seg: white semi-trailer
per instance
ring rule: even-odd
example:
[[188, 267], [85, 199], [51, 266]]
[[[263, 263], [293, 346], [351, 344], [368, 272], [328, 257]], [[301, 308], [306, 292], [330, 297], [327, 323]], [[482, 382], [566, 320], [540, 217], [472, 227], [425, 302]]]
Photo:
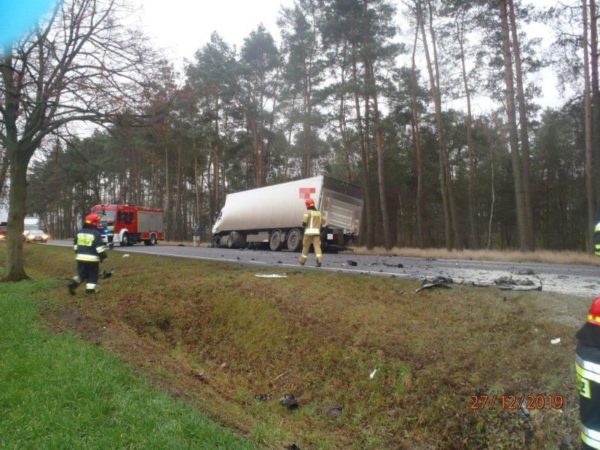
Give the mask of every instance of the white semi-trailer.
[[305, 179], [228, 194], [223, 207], [212, 229], [213, 239], [211, 244], [215, 247], [222, 246], [237, 248], [266, 243], [272, 251], [287, 249], [291, 251], [300, 251], [302, 244], [302, 219], [306, 210], [305, 199], [312, 198], [315, 202], [316, 208], [321, 211], [325, 224], [322, 235], [322, 241], [325, 246], [335, 249], [343, 248], [348, 242], [358, 237], [363, 205], [363, 197], [361, 188], [324, 176], [318, 176]]

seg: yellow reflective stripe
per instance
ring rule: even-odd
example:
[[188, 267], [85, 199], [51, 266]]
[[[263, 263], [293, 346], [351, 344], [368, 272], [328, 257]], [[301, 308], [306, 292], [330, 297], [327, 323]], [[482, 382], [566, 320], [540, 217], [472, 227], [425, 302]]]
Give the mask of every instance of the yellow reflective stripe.
[[595, 226], [595, 230], [593, 231], [597, 232], [600, 232], [600, 222], [598, 222]]
[[587, 320], [596, 324], [600, 325], [600, 316], [594, 316], [590, 314], [588, 314], [588, 318]]
[[92, 246], [95, 239], [95, 237], [93, 234], [79, 233], [77, 236], [77, 245], [88, 247]]
[[583, 378], [594, 382], [600, 384], [600, 374], [591, 371], [586, 369], [583, 367], [578, 363], [576, 365], [576, 371], [577, 375]]
[[95, 289], [97, 285], [94, 283], [86, 283], [86, 289]]
[[581, 423], [581, 437], [582, 441], [592, 448], [600, 450], [600, 432], [592, 429], [588, 428]]
[[99, 262], [99, 257], [96, 255], [79, 254], [76, 256], [76, 260], [80, 261], [89, 262]]
[[576, 355], [576, 363], [582, 367], [584, 369], [588, 371], [594, 372], [594, 373], [599, 375], [600, 377], [600, 364], [585, 360], [578, 355]]

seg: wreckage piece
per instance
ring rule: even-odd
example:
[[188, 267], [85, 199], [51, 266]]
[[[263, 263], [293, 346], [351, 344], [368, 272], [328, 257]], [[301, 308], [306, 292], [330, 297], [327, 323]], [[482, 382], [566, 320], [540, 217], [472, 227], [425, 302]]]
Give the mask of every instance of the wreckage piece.
[[426, 289], [436, 288], [438, 288], [436, 287], [449, 289], [450, 287], [448, 284], [444, 283], [425, 283], [419, 288], [415, 290], [415, 292], [419, 292]]
[[524, 286], [526, 285], [498, 285], [497, 287], [501, 290], [525, 291], [542, 291], [542, 285]]

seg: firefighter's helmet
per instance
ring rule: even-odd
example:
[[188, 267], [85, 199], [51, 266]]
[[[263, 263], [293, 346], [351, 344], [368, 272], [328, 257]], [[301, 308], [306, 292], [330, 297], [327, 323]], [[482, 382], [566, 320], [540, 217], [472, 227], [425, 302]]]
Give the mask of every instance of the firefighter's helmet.
[[305, 200], [305, 204], [307, 208], [310, 208], [315, 206], [315, 203], [313, 199], [311, 198], [309, 198]]
[[589, 310], [588, 314], [588, 318], [587, 322], [593, 325], [600, 326], [600, 297], [597, 297], [592, 303]]
[[93, 213], [89, 214], [85, 217], [85, 224], [96, 225], [100, 222], [100, 218], [97, 214]]

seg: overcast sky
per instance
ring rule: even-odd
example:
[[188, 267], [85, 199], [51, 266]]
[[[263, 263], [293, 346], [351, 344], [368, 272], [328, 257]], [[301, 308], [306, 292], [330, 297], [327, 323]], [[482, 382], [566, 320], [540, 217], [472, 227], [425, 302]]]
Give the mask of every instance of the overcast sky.
[[239, 50], [244, 40], [261, 22], [276, 39], [279, 39], [276, 22], [281, 5], [289, 6], [293, 4], [293, 0], [166, 0], [138, 0], [140, 5], [136, 15], [139, 20], [137, 24], [158, 48], [162, 48], [178, 70], [183, 67], [183, 58], [191, 60], [195, 52], [210, 40], [210, 36], [214, 30], [230, 45], [236, 45]]

